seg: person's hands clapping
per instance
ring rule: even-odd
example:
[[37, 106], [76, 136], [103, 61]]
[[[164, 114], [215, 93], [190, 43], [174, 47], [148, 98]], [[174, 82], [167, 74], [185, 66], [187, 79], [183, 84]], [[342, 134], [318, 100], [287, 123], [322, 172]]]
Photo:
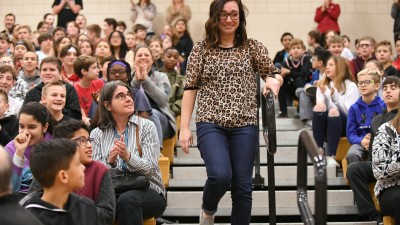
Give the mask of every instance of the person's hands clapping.
[[147, 65], [145, 64], [140, 65], [142, 66], [135, 66], [135, 76], [138, 81], [144, 81], [147, 77]]
[[129, 161], [130, 159], [130, 152], [127, 150], [126, 145], [124, 141], [124, 137], [122, 135], [119, 141], [117, 138], [114, 142], [114, 145], [116, 153], [119, 157], [125, 161]]

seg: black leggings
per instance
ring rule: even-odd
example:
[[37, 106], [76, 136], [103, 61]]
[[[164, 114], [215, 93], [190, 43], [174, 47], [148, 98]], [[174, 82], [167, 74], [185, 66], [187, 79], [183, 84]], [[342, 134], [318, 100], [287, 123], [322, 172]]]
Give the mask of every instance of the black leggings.
[[395, 223], [396, 225], [400, 225], [400, 203], [399, 205], [400, 199], [400, 186], [396, 184], [396, 186], [389, 187], [385, 189], [380, 193], [379, 198], [379, 202], [381, 210], [381, 214], [384, 216], [391, 216], [395, 218]]

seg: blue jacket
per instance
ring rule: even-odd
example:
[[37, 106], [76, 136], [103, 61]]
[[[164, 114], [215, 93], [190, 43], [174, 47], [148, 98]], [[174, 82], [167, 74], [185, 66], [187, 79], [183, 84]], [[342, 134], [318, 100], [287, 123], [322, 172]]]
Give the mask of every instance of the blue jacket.
[[371, 123], [372, 120], [376, 115], [381, 114], [386, 107], [386, 105], [382, 99], [377, 95], [374, 100], [369, 104], [365, 103], [362, 99], [362, 97], [359, 98], [356, 103], [351, 106], [348, 113], [347, 124], [346, 128], [347, 138], [350, 144], [359, 144], [360, 146], [362, 140], [366, 134], [370, 133]]

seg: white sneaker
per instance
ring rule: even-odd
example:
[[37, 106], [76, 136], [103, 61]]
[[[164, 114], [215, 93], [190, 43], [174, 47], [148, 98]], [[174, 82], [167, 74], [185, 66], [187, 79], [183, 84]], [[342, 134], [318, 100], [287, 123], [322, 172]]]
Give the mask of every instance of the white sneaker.
[[330, 167], [340, 167], [339, 163], [337, 163], [337, 162], [334, 157], [335, 156], [327, 156], [326, 158], [327, 166]]
[[200, 212], [199, 221], [199, 225], [214, 225], [214, 216], [211, 218], [203, 218], [203, 213], [204, 213], [202, 209]]

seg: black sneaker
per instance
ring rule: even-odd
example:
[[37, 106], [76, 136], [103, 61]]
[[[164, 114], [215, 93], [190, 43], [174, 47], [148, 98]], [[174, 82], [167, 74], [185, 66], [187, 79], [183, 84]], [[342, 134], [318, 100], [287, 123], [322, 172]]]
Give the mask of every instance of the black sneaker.
[[277, 118], [288, 118], [288, 114], [286, 113], [280, 113]]

